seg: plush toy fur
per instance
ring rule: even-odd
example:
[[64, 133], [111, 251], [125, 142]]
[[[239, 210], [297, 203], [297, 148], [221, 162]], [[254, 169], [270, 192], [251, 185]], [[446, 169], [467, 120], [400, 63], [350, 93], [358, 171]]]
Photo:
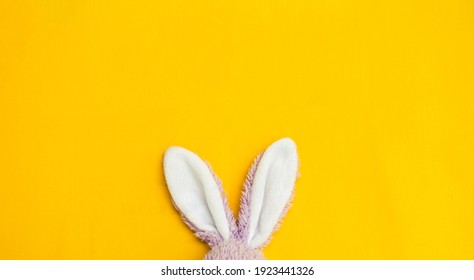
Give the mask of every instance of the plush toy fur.
[[298, 174], [298, 162], [296, 146], [290, 138], [283, 138], [273, 144], [264, 152], [257, 156], [247, 175], [241, 200], [238, 220], [237, 223], [228, 205], [226, 196], [223, 190], [221, 182], [210, 166], [195, 154], [181, 147], [172, 147], [167, 150], [164, 157], [164, 170], [166, 179], [175, 208], [179, 211], [183, 220], [195, 233], [197, 237], [208, 244], [212, 248], [203, 259], [264, 259], [261, 249], [267, 244], [289, 207], [293, 196], [294, 183]]

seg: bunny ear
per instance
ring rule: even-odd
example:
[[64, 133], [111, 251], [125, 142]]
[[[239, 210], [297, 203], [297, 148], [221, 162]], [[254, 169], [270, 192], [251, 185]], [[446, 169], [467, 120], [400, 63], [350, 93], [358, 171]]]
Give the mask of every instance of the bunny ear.
[[251, 247], [256, 248], [263, 247], [270, 238], [289, 206], [293, 193], [294, 185], [298, 171], [298, 157], [295, 143], [290, 138], [283, 138], [272, 144], [263, 154], [257, 157], [247, 177], [244, 187], [244, 192], [241, 201], [241, 207], [239, 215], [239, 238], [244, 241]]
[[181, 214], [183, 219], [191, 229], [195, 231], [198, 237], [212, 246], [223, 240], [228, 240], [231, 236], [232, 225], [234, 221], [220, 187], [220, 182], [214, 175], [207, 164], [195, 154], [181, 147], [171, 147], [166, 152], [164, 156], [164, 172], [167, 184], [175, 206]]

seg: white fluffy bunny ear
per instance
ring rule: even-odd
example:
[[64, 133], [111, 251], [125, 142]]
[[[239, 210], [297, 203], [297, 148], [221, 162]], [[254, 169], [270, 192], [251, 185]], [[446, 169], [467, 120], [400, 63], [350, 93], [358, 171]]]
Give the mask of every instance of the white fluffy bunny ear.
[[230, 221], [229, 211], [225, 198], [221, 193], [220, 184], [216, 179], [207, 164], [195, 154], [181, 147], [170, 147], [165, 153], [163, 162], [166, 181], [176, 208], [181, 212], [183, 219], [191, 229], [195, 231], [198, 237], [210, 245], [214, 245], [222, 240], [228, 240], [231, 236], [231, 223], [236, 221]]
[[239, 217], [239, 231], [244, 233], [240, 238], [244, 240], [250, 247], [257, 248], [263, 247], [269, 240], [272, 234], [277, 227], [282, 217], [285, 213], [290, 203], [293, 193], [295, 181], [298, 173], [298, 159], [296, 145], [290, 138], [284, 138], [275, 142], [264, 152], [262, 156], [257, 158], [247, 177], [241, 203], [241, 209]]

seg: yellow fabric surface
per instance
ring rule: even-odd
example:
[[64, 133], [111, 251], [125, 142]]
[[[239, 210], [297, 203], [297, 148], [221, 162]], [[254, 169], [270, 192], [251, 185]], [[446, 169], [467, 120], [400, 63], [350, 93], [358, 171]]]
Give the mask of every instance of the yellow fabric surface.
[[474, 255], [474, 2], [461, 0], [430, 1], [269, 1], [0, 1], [0, 259], [201, 259], [208, 248], [194, 237], [173, 209], [161, 168], [162, 154], [169, 145], [182, 145], [209, 161], [222, 180], [233, 210], [237, 211], [242, 183], [253, 158], [269, 144], [281, 137], [292, 137], [298, 145], [301, 162], [301, 178], [297, 181], [295, 203], [264, 254], [270, 259], [473, 259]]

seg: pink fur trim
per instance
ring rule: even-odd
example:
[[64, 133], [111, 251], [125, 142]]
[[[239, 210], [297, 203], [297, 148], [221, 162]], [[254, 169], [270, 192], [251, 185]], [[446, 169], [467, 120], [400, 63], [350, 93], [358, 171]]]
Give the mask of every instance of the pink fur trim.
[[250, 209], [252, 189], [254, 178], [260, 161], [263, 155], [263, 151], [255, 158], [247, 174], [244, 184], [240, 202], [240, 206], [238, 220], [238, 230], [236, 236], [238, 239], [245, 242], [247, 239], [249, 232], [249, 228], [251, 209]]

